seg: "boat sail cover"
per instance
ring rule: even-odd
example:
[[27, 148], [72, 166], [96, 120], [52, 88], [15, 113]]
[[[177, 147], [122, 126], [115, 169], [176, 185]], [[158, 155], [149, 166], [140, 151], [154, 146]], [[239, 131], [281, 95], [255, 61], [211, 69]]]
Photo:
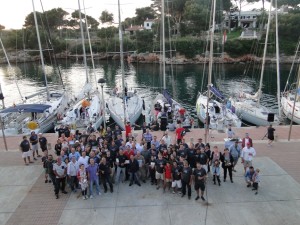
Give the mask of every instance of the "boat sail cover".
[[211, 92], [218, 98], [222, 100], [226, 99], [225, 98], [217, 88], [216, 88], [212, 85], [209, 86]]
[[167, 90], [165, 88], [163, 91], [163, 96], [167, 99], [168, 103], [172, 106], [172, 100], [171, 96]]
[[21, 104], [9, 108], [3, 109], [5, 110], [0, 111], [0, 113], [8, 113], [15, 112], [24, 113], [28, 112], [37, 113], [42, 113], [47, 109], [51, 107], [50, 105], [42, 104]]

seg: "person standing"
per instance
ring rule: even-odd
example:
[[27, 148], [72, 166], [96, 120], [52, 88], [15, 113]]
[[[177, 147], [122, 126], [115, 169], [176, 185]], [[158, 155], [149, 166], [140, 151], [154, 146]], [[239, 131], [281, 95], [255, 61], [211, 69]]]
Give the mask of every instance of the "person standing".
[[[183, 169], [179, 166], [178, 165], [176, 161], [173, 162], [172, 175], [172, 185], [173, 191], [172, 193], [174, 194], [182, 188], [181, 175], [181, 169]], [[180, 191], [179, 194], [181, 194]]]
[[251, 189], [256, 191], [255, 194], [256, 196], [258, 193], [258, 185], [260, 181], [260, 170], [258, 169], [256, 169], [254, 174], [253, 175], [252, 179], [253, 183], [253, 189]]
[[249, 137], [249, 133], [245, 133], [245, 136], [242, 140], [242, 148], [246, 147], [248, 143], [250, 143], [250, 147], [253, 147], [253, 142], [252, 138]]
[[110, 188], [110, 192], [113, 193], [113, 186], [111, 180], [110, 173], [111, 175], [111, 168], [109, 163], [105, 157], [103, 157], [99, 165], [99, 170], [104, 189], [104, 193], [108, 192], [107, 191], [107, 183], [108, 183]]
[[187, 161], [185, 159], [183, 163], [182, 176], [182, 193], [181, 197], [184, 197], [186, 194], [186, 189], [188, 189], [188, 199], [191, 199], [191, 191], [192, 175], [192, 168], [190, 167], [189, 166]]
[[57, 161], [53, 166], [53, 171], [56, 177], [55, 182], [55, 195], [57, 200], [59, 197], [59, 191], [61, 188], [62, 193], [67, 194], [67, 193], [65, 190], [66, 179], [67, 171], [67, 167], [65, 163], [63, 162], [62, 161], [61, 157], [59, 157], [58, 156]]
[[207, 175], [206, 171], [199, 162], [198, 163], [197, 161], [195, 170], [193, 172], [194, 187], [197, 194], [197, 197], [194, 199], [197, 200], [199, 199], [199, 188], [201, 191], [201, 198], [204, 202], [205, 200], [204, 196], [205, 186], [206, 175]]
[[[23, 136], [23, 140], [20, 144], [20, 150], [22, 153], [22, 157], [25, 163], [25, 165], [29, 165], [27, 164], [29, 163], [33, 163], [30, 159], [31, 154], [30, 147], [30, 142], [28, 141], [26, 136]], [[28, 163], [27, 162], [26, 160], [28, 159]]]
[[157, 186], [156, 189], [158, 190], [160, 187], [160, 182], [161, 182], [163, 187], [164, 183], [164, 168], [165, 164], [166, 164], [164, 159], [163, 158], [161, 152], [160, 154], [159, 152], [158, 157], [155, 161], [155, 177], [157, 182]]
[[220, 175], [220, 165], [221, 153], [219, 151], [217, 146], [214, 146], [213, 149], [213, 151], [211, 155], [210, 161], [212, 166], [213, 180], [214, 184], [216, 184], [216, 178], [220, 187], [221, 186]]
[[252, 143], [248, 142], [246, 148], [245, 146], [242, 150], [241, 156], [243, 165], [244, 165], [244, 170], [246, 174], [246, 169], [250, 167], [251, 165], [252, 167], [252, 161], [256, 154], [256, 152], [254, 148], [250, 146], [252, 145], [250, 144]]
[[245, 176], [245, 180], [247, 184], [247, 187], [251, 187], [252, 183], [252, 178], [255, 172], [254, 168], [252, 167], [254, 166], [250, 166], [248, 170], [246, 171]]
[[79, 169], [79, 164], [76, 160], [76, 157], [72, 155], [71, 162], [68, 163], [67, 168], [67, 173], [70, 183], [71, 190], [74, 192], [76, 192], [76, 189], [78, 186], [77, 173]]
[[132, 185], [134, 181], [138, 186], [142, 186], [141, 185], [138, 178], [137, 173], [139, 169], [139, 165], [138, 161], [134, 158], [134, 155], [130, 155], [129, 166], [128, 164], [128, 169], [130, 176], [130, 182], [129, 186], [133, 186]]
[[36, 160], [38, 160], [35, 157], [35, 152], [37, 156], [37, 157], [41, 157], [38, 153], [38, 135], [34, 132], [36, 131], [32, 131], [31, 134], [30, 138], [29, 139], [31, 144], [31, 148], [33, 155], [33, 159]]
[[274, 133], [275, 129], [273, 128], [271, 124], [270, 125], [267, 130], [268, 145], [270, 147], [271, 147], [274, 140]]
[[81, 163], [80, 168], [77, 174], [77, 178], [79, 181], [79, 182], [81, 189], [82, 193], [82, 197], [85, 201], [88, 197], [87, 196], [87, 190], [88, 184], [87, 175], [86, 171], [85, 166], [86, 165], [82, 164]]
[[146, 129], [146, 133], [143, 134], [143, 137], [147, 144], [147, 147], [148, 149], [151, 148], [152, 134], [151, 134], [149, 129]]
[[235, 173], [237, 171], [234, 169], [237, 163], [241, 153], [241, 149], [239, 145], [239, 141], [236, 141], [235, 144], [231, 145], [229, 149], [229, 151], [232, 156], [234, 161], [233, 160], [233, 165], [232, 169]]
[[181, 142], [183, 138], [183, 131], [185, 131], [185, 130], [182, 126], [180, 122], [178, 125], [178, 128], [175, 130], [177, 143], [179, 145]]
[[39, 133], [39, 137], [38, 142], [39, 140], [40, 147], [43, 153], [45, 150], [47, 150], [47, 145], [48, 143], [46, 137], [44, 137], [42, 133]]
[[93, 185], [95, 182], [97, 194], [100, 195], [101, 193], [100, 194], [99, 177], [98, 168], [98, 164], [96, 163], [95, 162], [94, 158], [90, 158], [90, 163], [87, 169], [89, 183], [90, 199], [93, 199]]
[[224, 152], [221, 156], [222, 167], [224, 172], [224, 180], [222, 181], [226, 182], [227, 172], [228, 171], [231, 183], [233, 183], [232, 172], [233, 162], [234, 162], [233, 158], [228, 149], [229, 148], [226, 148], [225, 147]]

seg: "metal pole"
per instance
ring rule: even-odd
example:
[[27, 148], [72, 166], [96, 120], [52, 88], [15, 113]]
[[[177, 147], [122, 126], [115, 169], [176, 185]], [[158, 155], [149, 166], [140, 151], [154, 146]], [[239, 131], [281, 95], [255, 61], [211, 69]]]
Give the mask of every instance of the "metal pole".
[[[8, 149], [6, 139], [4, 128], [4, 120], [0, 115], [1, 125], [2, 134], [4, 142], [5, 150], [8, 151]], [[4, 96], [2, 92], [1, 83], [0, 85], [0, 98], [2, 101], [2, 106], [4, 110], [5, 107], [4, 100]]]
[[106, 115], [105, 110], [105, 102], [103, 90], [103, 84], [101, 84], [102, 97], [103, 109], [102, 114], [103, 118], [104, 128], [106, 131], [106, 116], [105, 113]]

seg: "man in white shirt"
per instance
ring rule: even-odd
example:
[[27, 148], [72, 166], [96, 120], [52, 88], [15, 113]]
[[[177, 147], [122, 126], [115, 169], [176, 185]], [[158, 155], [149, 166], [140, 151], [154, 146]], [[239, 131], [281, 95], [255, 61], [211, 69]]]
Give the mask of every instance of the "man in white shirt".
[[167, 145], [168, 148], [169, 146], [172, 142], [171, 138], [168, 134], [168, 131], [165, 131], [164, 135], [161, 140], [165, 140], [164, 141]]
[[74, 192], [76, 192], [76, 188], [79, 186], [77, 177], [77, 173], [79, 169], [79, 164], [76, 160], [76, 158], [73, 154], [71, 161], [71, 162], [68, 163], [67, 168], [67, 174], [70, 181], [71, 190]]
[[252, 161], [256, 154], [255, 148], [251, 147], [251, 143], [249, 142], [245, 145], [247, 146], [243, 148], [241, 154], [242, 162], [244, 166], [245, 174], [247, 169], [247, 168], [251, 166], [252, 166]]
[[89, 156], [86, 156], [86, 152], [84, 151], [83, 150], [82, 155], [78, 160], [78, 163], [79, 165], [84, 164], [85, 170], [88, 166], [88, 164]]

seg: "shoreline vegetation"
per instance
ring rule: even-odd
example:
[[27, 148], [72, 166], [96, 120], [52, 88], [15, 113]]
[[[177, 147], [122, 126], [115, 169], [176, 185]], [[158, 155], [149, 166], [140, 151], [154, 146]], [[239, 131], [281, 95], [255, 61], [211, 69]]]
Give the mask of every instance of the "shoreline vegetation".
[[[225, 53], [224, 54], [213, 58], [214, 63], [235, 64], [251, 62], [261, 62], [262, 58], [251, 54], [247, 54], [242, 56], [236, 57], [232, 57]], [[161, 55], [154, 53], [128, 53], [124, 55], [124, 59], [129, 63], [152, 63], [156, 64], [161, 62]], [[188, 65], [189, 64], [204, 64], [209, 62], [209, 58], [202, 55], [197, 55], [192, 58], [188, 58], [183, 55], [177, 53], [172, 59], [166, 57], [166, 64]], [[24, 51], [17, 52], [7, 52], [10, 63], [16, 63], [35, 62], [40, 60], [40, 56], [38, 55], [31, 56]], [[93, 58], [97, 60], [119, 60], [119, 53], [94, 53]], [[66, 59], [71, 60], [82, 60], [84, 55], [74, 55], [69, 52], [63, 52], [55, 55], [58, 60]], [[286, 56], [282, 55], [280, 58], [280, 64], [289, 64], [293, 62], [295, 56]], [[276, 62], [276, 57], [266, 57], [266, 63], [271, 64]], [[5, 57], [0, 57], [0, 64], [7, 64], [7, 61]], [[91, 55], [87, 54], [87, 59], [90, 61]]]

